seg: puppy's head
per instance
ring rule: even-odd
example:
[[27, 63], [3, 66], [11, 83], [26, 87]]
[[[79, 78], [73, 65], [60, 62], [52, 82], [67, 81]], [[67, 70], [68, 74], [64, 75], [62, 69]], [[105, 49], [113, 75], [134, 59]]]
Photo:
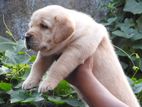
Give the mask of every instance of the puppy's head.
[[53, 49], [65, 40], [70, 36], [71, 36], [74, 31], [74, 23], [68, 15], [66, 9], [62, 7], [54, 5], [50, 6], [48, 6], [44, 8], [40, 9], [33, 13], [31, 20], [29, 24], [29, 30], [26, 32], [25, 37], [26, 45], [28, 49], [31, 49], [36, 51], [40, 51], [45, 50], [49, 51]]

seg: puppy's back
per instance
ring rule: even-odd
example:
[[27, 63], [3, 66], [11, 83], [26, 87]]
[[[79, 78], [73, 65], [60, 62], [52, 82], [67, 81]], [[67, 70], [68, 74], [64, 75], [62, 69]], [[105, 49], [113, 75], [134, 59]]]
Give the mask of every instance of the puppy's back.
[[94, 63], [93, 72], [94, 74], [101, 83], [115, 96], [123, 102], [130, 106], [131, 107], [140, 107], [136, 98], [128, 82], [121, 66], [115, 52], [114, 51], [113, 47], [109, 38], [104, 38], [102, 42], [100, 44], [98, 48], [94, 54]]

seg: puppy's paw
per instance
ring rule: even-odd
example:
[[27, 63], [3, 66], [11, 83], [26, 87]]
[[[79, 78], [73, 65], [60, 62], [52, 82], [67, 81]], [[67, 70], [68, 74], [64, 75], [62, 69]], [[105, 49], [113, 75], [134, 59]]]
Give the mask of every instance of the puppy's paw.
[[41, 82], [38, 89], [38, 92], [43, 93], [49, 91], [49, 90], [53, 90], [58, 84], [59, 83], [55, 81], [51, 81], [45, 80]]
[[24, 90], [29, 89], [36, 87], [37, 85], [38, 87], [38, 85], [40, 81], [40, 80], [31, 79], [27, 79], [23, 82], [22, 87], [22, 89], [26, 89]]

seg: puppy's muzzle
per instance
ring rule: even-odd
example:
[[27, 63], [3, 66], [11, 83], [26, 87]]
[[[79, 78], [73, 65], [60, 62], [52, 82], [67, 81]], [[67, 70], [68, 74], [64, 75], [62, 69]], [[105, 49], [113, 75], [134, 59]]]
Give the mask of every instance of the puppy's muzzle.
[[33, 35], [29, 33], [28, 32], [25, 36], [26, 45], [27, 49], [31, 49], [32, 47], [32, 41]]

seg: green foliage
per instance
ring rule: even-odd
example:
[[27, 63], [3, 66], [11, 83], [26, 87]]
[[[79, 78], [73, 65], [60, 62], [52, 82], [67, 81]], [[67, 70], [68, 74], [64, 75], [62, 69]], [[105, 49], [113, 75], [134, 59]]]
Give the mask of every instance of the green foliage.
[[108, 10], [109, 11], [107, 16], [102, 22], [105, 24], [109, 31], [111, 36], [112, 40], [113, 43], [122, 65], [126, 73], [129, 77], [129, 80], [133, 88], [133, 89], [137, 96], [140, 102], [142, 103], [142, 77], [141, 79], [142, 71], [142, 1], [140, 0], [125, 0], [127, 1], [119, 0], [111, 0], [113, 1], [109, 3]]
[[142, 1], [140, 0], [127, 0], [124, 8], [123, 9], [124, 11], [133, 13], [134, 14], [141, 14], [142, 12]]
[[4, 91], [8, 91], [12, 89], [12, 84], [8, 83], [1, 82], [0, 85], [0, 89]]

